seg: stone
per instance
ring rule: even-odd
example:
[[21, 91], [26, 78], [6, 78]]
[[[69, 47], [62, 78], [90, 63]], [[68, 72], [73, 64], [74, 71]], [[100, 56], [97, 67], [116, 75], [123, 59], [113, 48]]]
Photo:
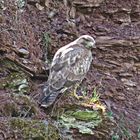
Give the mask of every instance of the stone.
[[29, 51], [25, 50], [27, 49], [22, 48], [18, 50], [18, 52], [24, 55], [28, 55], [29, 53]]

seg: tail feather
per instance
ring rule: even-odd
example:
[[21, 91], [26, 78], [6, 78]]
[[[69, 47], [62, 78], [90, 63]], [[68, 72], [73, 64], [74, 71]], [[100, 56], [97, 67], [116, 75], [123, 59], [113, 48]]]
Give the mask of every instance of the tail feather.
[[56, 99], [60, 92], [59, 91], [55, 91], [54, 93], [54, 91], [50, 91], [49, 88], [50, 87], [45, 87], [43, 92], [44, 94], [42, 99], [41, 100], [41, 106], [46, 108], [52, 105]]
[[52, 93], [48, 96], [43, 98], [41, 102], [41, 106], [46, 108], [52, 105], [56, 99], [59, 93]]

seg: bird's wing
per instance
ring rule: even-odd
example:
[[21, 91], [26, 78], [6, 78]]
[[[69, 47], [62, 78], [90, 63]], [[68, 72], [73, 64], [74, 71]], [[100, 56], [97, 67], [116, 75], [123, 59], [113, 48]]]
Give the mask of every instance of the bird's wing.
[[90, 51], [83, 47], [76, 45], [72, 45], [74, 46], [64, 47], [60, 49], [62, 50], [58, 50], [58, 51], [54, 57], [51, 67], [50, 73], [48, 81], [49, 86], [51, 91], [55, 90], [56, 91], [64, 88], [64, 87], [66, 88], [71, 86], [78, 82], [82, 81], [85, 76], [85, 75], [89, 69], [91, 61], [92, 61], [92, 56], [91, 51]]

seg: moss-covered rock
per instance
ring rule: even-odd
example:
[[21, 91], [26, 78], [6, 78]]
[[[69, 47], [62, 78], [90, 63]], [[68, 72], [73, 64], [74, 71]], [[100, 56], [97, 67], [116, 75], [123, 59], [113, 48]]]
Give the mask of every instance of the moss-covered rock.
[[79, 120], [86, 121], [98, 120], [99, 119], [100, 121], [101, 117], [100, 114], [96, 111], [84, 110], [86, 111], [79, 110], [75, 112], [71, 115], [73, 116], [77, 119]]
[[26, 139], [29, 140], [29, 139], [32, 140], [58, 140], [60, 136], [59, 137], [58, 131], [55, 127], [47, 122], [47, 121], [45, 122], [37, 120], [29, 120], [23, 119], [15, 118], [10, 121], [10, 126], [14, 131], [15, 133], [16, 131], [18, 136], [20, 133], [20, 138]]
[[9, 89], [15, 92], [20, 93], [29, 93], [29, 87], [28, 78], [26, 74], [15, 64], [14, 63], [7, 60], [3, 60], [5, 61], [0, 62], [2, 66], [1, 65], [0, 72], [3, 73], [4, 76], [3, 77], [0, 81], [0, 88]]

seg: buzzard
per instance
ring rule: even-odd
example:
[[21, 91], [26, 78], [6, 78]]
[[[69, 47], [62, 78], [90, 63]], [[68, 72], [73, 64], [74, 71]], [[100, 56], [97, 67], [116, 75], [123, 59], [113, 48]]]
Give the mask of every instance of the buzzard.
[[65, 46], [64, 46], [58, 50], [55, 54], [51, 64], [48, 80], [46, 84], [45, 85], [43, 93], [44, 93], [43, 98], [41, 101], [41, 106], [46, 108], [53, 104], [59, 94], [81, 82], [84, 78], [90, 67], [92, 60], [92, 56], [91, 49], [94, 48], [95, 48], [95, 41], [91, 36], [87, 35], [83, 35], [79, 37], [79, 38]]

